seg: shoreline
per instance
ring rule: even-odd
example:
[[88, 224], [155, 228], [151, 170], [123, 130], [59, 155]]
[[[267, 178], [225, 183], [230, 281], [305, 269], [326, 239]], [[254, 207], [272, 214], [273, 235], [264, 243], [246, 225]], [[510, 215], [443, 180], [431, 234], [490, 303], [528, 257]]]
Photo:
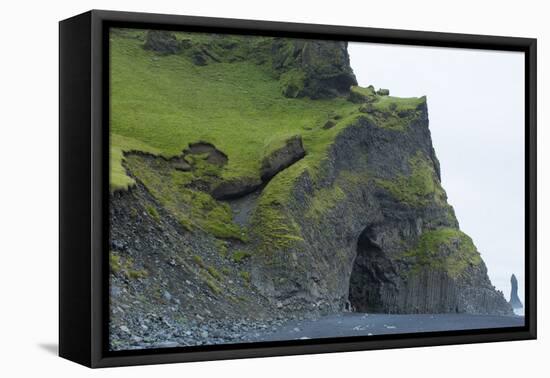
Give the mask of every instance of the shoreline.
[[289, 322], [278, 330], [268, 335], [256, 335], [255, 341], [272, 341], [359, 336], [369, 336], [391, 334], [397, 334], [485, 329], [519, 327], [525, 326], [524, 316], [515, 315], [483, 315], [461, 314], [378, 314], [356, 313], [342, 313], [322, 317], [318, 319]]
[[128, 342], [122, 344], [111, 350], [122, 350], [181, 347], [190, 347], [200, 345], [216, 345], [243, 344], [257, 342], [283, 341], [345, 337], [417, 333], [519, 327], [524, 326], [525, 321], [523, 316], [513, 315], [480, 315], [449, 313], [439, 314], [380, 314], [358, 313], [339, 313], [313, 318], [304, 318], [286, 321], [279, 320], [255, 322], [251, 321], [233, 322], [231, 327], [221, 324], [215, 327], [211, 325], [199, 327], [200, 332], [196, 333], [175, 328], [169, 333], [161, 333], [147, 341], [141, 339]]

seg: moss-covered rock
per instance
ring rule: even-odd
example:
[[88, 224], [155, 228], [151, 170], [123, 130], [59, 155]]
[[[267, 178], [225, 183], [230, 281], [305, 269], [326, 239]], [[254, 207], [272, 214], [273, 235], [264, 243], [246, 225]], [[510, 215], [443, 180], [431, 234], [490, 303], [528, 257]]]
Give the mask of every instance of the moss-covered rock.
[[296, 40], [279, 38], [274, 41], [272, 47], [272, 65], [275, 71], [279, 73], [283, 94], [288, 97], [309, 97], [314, 99], [325, 98], [332, 98], [338, 96], [346, 96], [349, 92], [350, 87], [357, 84], [356, 78], [350, 66], [346, 42], [306, 40]]
[[282, 92], [284, 96], [292, 98], [301, 97], [305, 95], [305, 82], [306, 78], [305, 73], [301, 70], [297, 68], [293, 68], [288, 71], [281, 74], [279, 80]]
[[374, 113], [374, 106], [370, 103], [365, 103], [360, 106], [359, 111], [362, 113], [370, 113], [368, 114]]
[[182, 48], [180, 43], [172, 32], [160, 30], [151, 30], [147, 31], [145, 39], [144, 48], [148, 50], [151, 50], [159, 54], [165, 55], [176, 54], [180, 52]]
[[264, 182], [268, 180], [279, 172], [288, 167], [305, 156], [306, 152], [304, 149], [301, 136], [295, 135], [284, 141], [284, 143], [281, 147], [274, 148], [262, 159], [261, 168], [261, 177]]
[[427, 204], [431, 201], [441, 204], [446, 201], [446, 194], [442, 188], [435, 170], [433, 162], [429, 161], [420, 151], [409, 158], [410, 175], [400, 175], [390, 180], [376, 179], [377, 184], [387, 190], [398, 200], [411, 206], [423, 206]]
[[329, 119], [323, 124], [322, 128], [326, 130], [329, 129], [333, 128], [338, 123], [335, 120], [331, 119]]
[[178, 220], [181, 225], [188, 229], [196, 229], [208, 232], [217, 237], [230, 239], [247, 240], [246, 233], [237, 225], [233, 221], [231, 209], [227, 204], [216, 201], [209, 193], [213, 184], [220, 181], [219, 174], [219, 168], [200, 158], [193, 162], [193, 170], [189, 172], [182, 172], [174, 169], [167, 159], [140, 154], [129, 154], [126, 158], [126, 166], [135, 178], [144, 185], [151, 194], [171, 216]]
[[223, 200], [242, 197], [258, 189], [262, 185], [262, 181], [256, 177], [237, 177], [239, 178], [228, 179], [222, 181], [213, 188], [212, 193], [213, 197], [219, 200]]
[[365, 103], [372, 102], [376, 100], [376, 94], [375, 90], [373, 86], [371, 86], [364, 88], [357, 86], [352, 86], [350, 89], [349, 100], [352, 102], [362, 104], [360, 103]]
[[404, 253], [403, 256], [413, 262], [413, 267], [409, 274], [416, 274], [423, 269], [433, 269], [443, 271], [453, 278], [457, 278], [467, 270], [467, 268], [477, 266], [482, 263], [481, 257], [474, 244], [471, 238], [458, 229], [452, 228], [440, 228], [423, 232], [414, 248]]

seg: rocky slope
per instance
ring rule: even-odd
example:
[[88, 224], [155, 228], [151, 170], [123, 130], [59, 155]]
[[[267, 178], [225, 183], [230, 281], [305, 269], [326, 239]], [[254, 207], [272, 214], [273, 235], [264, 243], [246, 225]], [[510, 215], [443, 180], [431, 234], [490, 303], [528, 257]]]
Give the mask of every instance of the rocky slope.
[[268, 144], [245, 174], [227, 174], [239, 156], [221, 148], [224, 139], [207, 137], [182, 145], [179, 153], [168, 157], [149, 149], [123, 148], [122, 163], [130, 188], [111, 192], [111, 345], [113, 349], [200, 344], [246, 341], [255, 331], [276, 330], [285, 320], [345, 311], [393, 313], [433, 313], [512, 314], [512, 308], [490, 282], [486, 267], [470, 238], [459, 230], [459, 224], [440, 184], [440, 168], [431, 142], [426, 98], [402, 99], [389, 96], [389, 91], [357, 87], [345, 43], [248, 37], [231, 38], [213, 37], [203, 41], [165, 32], [149, 32], [145, 37], [143, 47], [154, 54], [153, 62], [172, 56], [182, 56], [200, 67], [250, 61], [270, 71], [271, 80], [278, 81], [281, 94], [296, 101], [304, 96], [324, 103], [331, 111], [319, 120]]

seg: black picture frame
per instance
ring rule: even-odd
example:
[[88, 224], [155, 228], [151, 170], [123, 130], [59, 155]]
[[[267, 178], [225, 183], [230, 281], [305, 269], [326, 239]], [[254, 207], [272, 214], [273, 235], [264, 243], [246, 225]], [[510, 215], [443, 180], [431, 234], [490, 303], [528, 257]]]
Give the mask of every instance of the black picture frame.
[[[59, 195], [59, 356], [90, 367], [102, 367], [288, 355], [488, 342], [535, 339], [537, 326], [536, 276], [536, 139], [537, 49], [536, 39], [367, 28], [197, 17], [93, 10], [60, 22], [59, 46], [59, 154], [60, 158]], [[487, 329], [471, 331], [454, 331], [344, 338], [299, 340], [276, 342], [110, 352], [107, 347], [108, 295], [108, 242], [109, 170], [108, 147], [109, 138], [108, 57], [108, 31], [110, 27], [162, 29], [357, 41], [407, 45], [514, 51], [525, 52], [525, 268], [525, 327]]]

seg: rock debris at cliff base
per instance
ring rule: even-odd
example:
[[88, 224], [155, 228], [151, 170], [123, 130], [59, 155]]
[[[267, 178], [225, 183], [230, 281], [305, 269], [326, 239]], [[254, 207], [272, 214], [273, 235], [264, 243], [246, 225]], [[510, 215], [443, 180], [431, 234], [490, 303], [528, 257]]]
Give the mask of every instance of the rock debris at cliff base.
[[112, 67], [110, 237], [110, 332], [112, 349], [245, 342], [274, 333], [295, 321], [310, 321], [347, 312], [394, 314], [455, 314], [511, 316], [512, 307], [490, 282], [486, 267], [472, 239], [462, 232], [441, 183], [439, 163], [432, 145], [426, 97], [402, 98], [390, 96], [390, 90], [358, 87], [344, 42], [119, 29], [111, 35]]

